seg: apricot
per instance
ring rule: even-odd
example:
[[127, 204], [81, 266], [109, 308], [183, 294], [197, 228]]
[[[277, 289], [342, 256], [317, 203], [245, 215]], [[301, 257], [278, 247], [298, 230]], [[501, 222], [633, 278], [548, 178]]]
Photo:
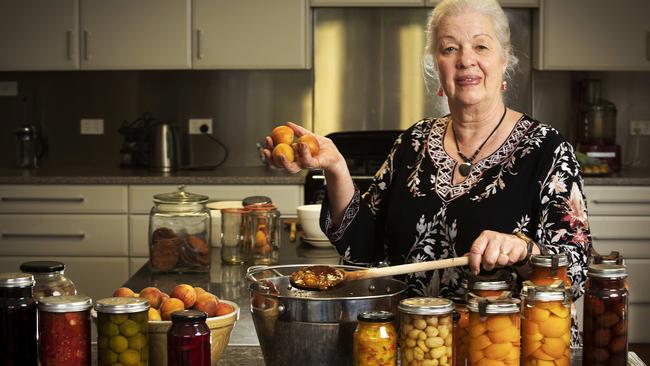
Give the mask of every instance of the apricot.
[[527, 338], [524, 338], [523, 345], [524, 358], [525, 357], [527, 357], [531, 355], [541, 347], [542, 343], [539, 341], [533, 341]]
[[497, 360], [493, 360], [486, 357], [480, 360], [477, 365], [480, 366], [504, 366], [504, 363], [501, 361]]
[[158, 321], [162, 320], [160, 311], [157, 309], [150, 307], [148, 310], [148, 312], [147, 317], [148, 321]]
[[210, 294], [206, 292], [198, 296], [194, 305], [194, 309], [197, 310], [202, 311], [206, 313], [208, 317], [212, 317], [216, 316], [217, 309], [218, 303], [215, 297]]
[[570, 311], [569, 308], [561, 305], [548, 309], [552, 312], [550, 313], [552, 313], [561, 318], [565, 318], [569, 316], [570, 315]]
[[500, 331], [512, 326], [512, 323], [509, 315], [494, 315], [487, 318], [487, 331], [493, 332]]
[[141, 298], [145, 298], [148, 300], [150, 307], [157, 309], [159, 308], [163, 300], [162, 293], [158, 288], [154, 287], [147, 287], [142, 289], [139, 294]]
[[513, 347], [511, 343], [496, 343], [486, 347], [483, 351], [485, 357], [494, 360], [501, 360], [505, 359]]
[[488, 332], [488, 336], [493, 343], [519, 342], [520, 333], [516, 327], [511, 326], [502, 330], [494, 332]]
[[555, 366], [570, 366], [570, 362], [568, 357], [564, 356], [554, 361], [555, 362]]
[[234, 311], [234, 307], [226, 303], [220, 302], [217, 305], [216, 316], [220, 316], [224, 315], [229, 314]]
[[294, 150], [289, 145], [281, 143], [275, 146], [272, 152], [272, 157], [275, 167], [283, 167], [282, 161], [280, 157], [283, 156], [290, 162], [293, 162], [295, 159]]
[[182, 300], [172, 297], [163, 302], [160, 307], [160, 311], [162, 320], [171, 320], [171, 314], [176, 311], [181, 311], [185, 309], [183, 301]]
[[194, 288], [197, 298], [197, 300], [199, 296], [208, 292], [203, 289], [204, 288], [198, 287], [194, 287]]
[[476, 323], [478, 324], [472, 325], [469, 328], [469, 333], [471, 337], [477, 337], [481, 335], [486, 332], [486, 328], [485, 324], [481, 323]]
[[113, 293], [113, 297], [136, 297], [136, 294], [130, 288], [124, 287], [120, 287]]
[[478, 350], [484, 350], [484, 349], [492, 344], [490, 340], [487, 336], [487, 335], [484, 334], [470, 340], [469, 348], [470, 352]]
[[298, 139], [298, 143], [306, 144], [308, 147], [311, 155], [313, 156], [317, 155], [320, 149], [320, 146], [316, 138], [312, 135], [303, 135]]
[[171, 293], [171, 298], [180, 299], [184, 304], [184, 308], [191, 308], [194, 304], [197, 298], [196, 293], [194, 289], [191, 285], [185, 284], [180, 284], [175, 286]]
[[553, 361], [554, 359], [553, 357], [547, 354], [543, 351], [541, 347], [540, 347], [532, 353], [532, 357], [537, 358], [535, 359], [540, 360]]
[[476, 351], [470, 351], [469, 354], [469, 361], [473, 364], [477, 363], [478, 362], [485, 357], [482, 351], [478, 350]]
[[566, 348], [563, 340], [559, 338], [545, 338], [542, 342], [541, 348], [544, 353], [550, 356], [554, 359], [558, 359], [562, 357]]
[[550, 316], [550, 312], [548, 310], [535, 307], [530, 310], [530, 316], [526, 318], [528, 318], [536, 322], [542, 322], [546, 321], [549, 317]]
[[539, 327], [540, 333], [546, 337], [559, 338], [565, 333], [569, 331], [570, 327], [570, 318], [560, 318], [556, 316], [550, 316], [547, 320], [539, 323]]
[[283, 143], [289, 145], [293, 142], [294, 135], [294, 131], [290, 127], [282, 125], [283, 126], [278, 126], [273, 129], [271, 135], [274, 145], [277, 145]]
[[523, 323], [522, 321], [523, 334], [528, 335], [536, 334], [540, 333], [538, 324], [530, 320], [526, 319], [524, 319]]
[[518, 347], [512, 347], [509, 352], [506, 356], [504, 360], [505, 362], [509, 363], [518, 362], [520, 359], [520, 351]]
[[257, 230], [255, 236], [254, 245], [257, 246], [268, 246], [268, 241], [267, 236], [264, 230]]

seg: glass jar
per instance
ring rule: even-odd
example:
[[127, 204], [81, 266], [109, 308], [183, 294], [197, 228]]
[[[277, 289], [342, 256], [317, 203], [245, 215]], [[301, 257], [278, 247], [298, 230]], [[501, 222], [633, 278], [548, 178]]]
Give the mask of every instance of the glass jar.
[[98, 366], [107, 366], [118, 362], [124, 365], [148, 365], [149, 345], [147, 313], [149, 308], [148, 301], [142, 298], [112, 297], [103, 299], [97, 301], [94, 307], [97, 313], [97, 329], [98, 333], [97, 342]]
[[455, 316], [453, 326], [453, 344], [452, 349], [453, 361], [453, 365], [465, 365], [468, 358], [469, 336], [469, 311], [468, 313], [466, 302], [464, 298], [456, 298], [458, 299], [453, 299]]
[[444, 298], [430, 298], [423, 297], [405, 299], [401, 301], [398, 307], [400, 314], [400, 338], [401, 360], [403, 366], [432, 364], [441, 365], [452, 363], [453, 348], [453, 325], [452, 314], [454, 306], [452, 301]]
[[617, 251], [613, 251], [606, 255], [596, 254], [592, 256], [592, 264], [605, 264], [624, 265], [624, 257]]
[[570, 365], [571, 325], [571, 302], [567, 292], [563, 287], [529, 286], [522, 291], [522, 340], [523, 344], [522, 348], [524, 364], [540, 364], [547, 360], [559, 365]]
[[2, 328], [0, 332], [0, 356], [5, 366], [37, 366], [37, 308], [36, 301], [32, 296], [34, 281], [32, 274], [20, 273], [0, 273], [0, 321]]
[[250, 227], [249, 209], [245, 208], [227, 208], [221, 210], [222, 229], [221, 248], [221, 254], [222, 262], [228, 264], [244, 264], [251, 258]]
[[613, 366], [622, 366], [627, 365], [628, 315], [629, 293], [627, 289], [627, 271], [623, 265], [595, 264], [588, 268], [588, 278], [585, 285], [584, 310], [584, 330], [583, 361], [585, 365], [607, 364]]
[[206, 323], [206, 313], [195, 310], [185, 310], [172, 312], [172, 324], [167, 334], [167, 366], [210, 366], [211, 362], [211, 339], [210, 330]]
[[567, 269], [569, 262], [566, 254], [557, 254], [553, 255], [532, 255], [530, 259], [532, 270], [530, 281], [539, 286], [548, 286], [559, 280], [563, 281], [566, 287], [571, 286], [571, 281], [568, 276]]
[[519, 300], [510, 298], [505, 299], [489, 300], [482, 298], [470, 298], [467, 305], [469, 312], [469, 347], [468, 365], [473, 366], [495, 364], [520, 365], [520, 313]]
[[155, 272], [209, 272], [211, 259], [210, 233], [211, 223], [210, 213], [206, 206], [208, 200], [207, 196], [189, 193], [181, 186], [177, 192], [155, 195], [154, 200], [155, 206], [151, 209], [149, 222], [150, 268]]
[[61, 296], [52, 296], [41, 298], [38, 305], [39, 313], [39, 358], [41, 366], [91, 366], [91, 348], [90, 309], [92, 305], [91, 298], [79, 295], [63, 295]]
[[246, 206], [249, 210], [251, 241], [252, 256], [254, 264], [274, 264], [278, 262], [279, 254], [280, 238], [281, 228], [280, 213], [276, 206], [272, 204], [255, 204]]
[[358, 322], [353, 337], [353, 354], [355, 366], [397, 366], [397, 335], [393, 322], [395, 317], [393, 313], [386, 311], [368, 311], [358, 314], [357, 318]]
[[65, 267], [64, 263], [56, 261], [29, 261], [21, 264], [20, 269], [23, 272], [32, 274], [35, 280], [35, 284], [33, 290], [33, 297], [38, 301], [42, 298], [48, 296], [77, 295], [76, 287], [73, 282], [64, 275]]
[[504, 279], [481, 278], [483, 277], [471, 277], [468, 279], [463, 279], [461, 283], [467, 295], [471, 293], [479, 297], [498, 296], [504, 295], [504, 292], [509, 292], [512, 288], [512, 282]]

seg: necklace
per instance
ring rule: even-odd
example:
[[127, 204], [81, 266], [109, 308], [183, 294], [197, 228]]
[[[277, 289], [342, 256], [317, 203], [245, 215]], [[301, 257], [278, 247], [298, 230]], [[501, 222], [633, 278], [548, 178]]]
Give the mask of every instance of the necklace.
[[452, 123], [452, 131], [454, 135], [454, 139], [458, 154], [464, 162], [459, 166], [459, 170], [460, 174], [464, 177], [468, 176], [473, 166], [473, 162], [481, 150], [490, 138], [496, 131], [500, 125], [503, 121], [507, 111], [507, 107], [504, 107], [504, 111], [498, 123], [497, 124], [488, 136], [483, 142], [476, 150], [472, 156], [468, 157], [461, 152], [458, 142], [457, 136], [454, 129]]

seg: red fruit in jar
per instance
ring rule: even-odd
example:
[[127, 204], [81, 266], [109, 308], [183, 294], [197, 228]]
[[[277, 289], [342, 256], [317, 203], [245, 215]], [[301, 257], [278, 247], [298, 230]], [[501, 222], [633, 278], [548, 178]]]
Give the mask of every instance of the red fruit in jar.
[[217, 306], [216, 316], [220, 316], [224, 315], [229, 314], [234, 311], [234, 307], [233, 307], [227, 303], [219, 302]]
[[600, 348], [595, 348], [593, 351], [593, 359], [598, 362], [605, 362], [609, 357], [609, 353], [606, 349]]
[[587, 306], [589, 306], [592, 314], [597, 315], [603, 314], [605, 311], [605, 307], [602, 301], [601, 300], [594, 297], [588, 298], [588, 302]]
[[619, 336], [612, 339], [609, 345], [609, 348], [612, 353], [617, 353], [625, 350], [626, 344], [627, 344], [626, 340], [627, 341], [625, 336]]
[[598, 329], [594, 334], [594, 343], [598, 346], [602, 347], [606, 347], [609, 343], [611, 338], [611, 334], [609, 330], [610, 329]]
[[627, 330], [627, 325], [625, 321], [626, 320], [621, 320], [615, 325], [614, 329], [614, 333], [617, 335], [625, 335]]
[[617, 314], [608, 311], [603, 314], [597, 318], [596, 323], [597, 326], [607, 328], [614, 326], [619, 320], [619, 316]]

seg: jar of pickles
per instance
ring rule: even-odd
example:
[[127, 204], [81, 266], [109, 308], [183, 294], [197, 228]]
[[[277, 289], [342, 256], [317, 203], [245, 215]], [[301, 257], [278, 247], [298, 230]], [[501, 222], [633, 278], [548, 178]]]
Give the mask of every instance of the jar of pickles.
[[452, 300], [441, 298], [428, 298], [427, 297], [403, 299], [398, 306], [400, 313], [400, 336], [401, 364], [405, 366], [414, 365], [424, 366], [447, 365], [452, 364], [453, 346], [453, 326], [452, 313], [454, 308]]
[[571, 302], [567, 291], [562, 287], [528, 286], [522, 292], [522, 324], [523, 360], [524, 364], [542, 364], [546, 361], [554, 362], [555, 365], [570, 365], [571, 325]]
[[0, 273], [0, 327], [0, 356], [4, 366], [37, 366], [37, 308], [36, 301], [32, 296], [34, 281], [32, 274], [20, 273]]
[[211, 260], [210, 232], [211, 226], [211, 218], [209, 210], [206, 206], [208, 200], [207, 196], [187, 192], [182, 185], [177, 192], [154, 195], [154, 206], [151, 210], [149, 224], [150, 268], [155, 272], [209, 272]]
[[567, 287], [571, 286], [571, 281], [568, 276], [567, 269], [569, 263], [567, 255], [563, 253], [559, 254], [551, 255], [532, 255], [530, 259], [532, 270], [530, 281], [539, 286], [547, 286], [558, 280], [562, 280]]
[[588, 268], [588, 278], [585, 285], [584, 310], [584, 334], [583, 361], [585, 365], [600, 365], [622, 366], [627, 365], [628, 313], [629, 293], [627, 289], [626, 279], [628, 274], [624, 266], [605, 264], [594, 264]]
[[276, 206], [272, 204], [254, 204], [245, 206], [249, 211], [252, 256], [254, 264], [273, 264], [278, 262], [281, 228], [280, 213]]
[[44, 297], [49, 296], [74, 295], [77, 293], [75, 284], [68, 278], [64, 275], [65, 267], [64, 263], [56, 261], [29, 261], [21, 264], [20, 269], [23, 272], [29, 273], [33, 275], [35, 280], [35, 284], [33, 290], [33, 296], [37, 301]]
[[472, 366], [483, 365], [520, 365], [520, 300], [510, 298], [491, 300], [476, 297], [468, 299], [469, 321], [469, 347], [468, 365]]
[[79, 295], [46, 296], [40, 300], [38, 305], [39, 313], [39, 357], [41, 366], [91, 366], [91, 348], [90, 309], [92, 305], [91, 298]]
[[97, 313], [97, 325], [98, 335], [97, 342], [98, 366], [108, 366], [118, 362], [125, 366], [147, 365], [149, 353], [149, 348], [147, 312], [149, 308], [148, 301], [142, 298], [113, 297], [102, 299], [97, 301], [94, 307]]
[[206, 323], [207, 316], [205, 312], [194, 310], [185, 310], [172, 312], [172, 324], [167, 334], [167, 366], [211, 366], [211, 337], [210, 330]]
[[355, 366], [397, 366], [397, 336], [395, 328], [393, 324], [394, 318], [394, 314], [387, 311], [368, 311], [358, 314], [357, 319], [358, 320], [357, 327], [353, 335], [353, 357]]

